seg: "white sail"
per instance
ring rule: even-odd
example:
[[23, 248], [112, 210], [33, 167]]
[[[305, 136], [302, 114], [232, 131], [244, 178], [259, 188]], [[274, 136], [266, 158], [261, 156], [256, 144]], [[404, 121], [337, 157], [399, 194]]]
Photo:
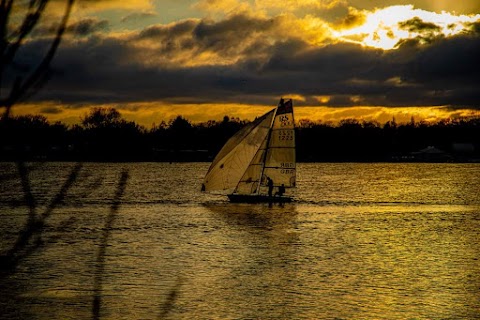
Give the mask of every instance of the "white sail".
[[[265, 155], [267, 150], [268, 136], [268, 132], [260, 147], [250, 163], [235, 189], [234, 193], [243, 194], [252, 194], [257, 193], [261, 183], [261, 179], [264, 168]], [[270, 123], [268, 128], [270, 129], [272, 119], [270, 117]]]
[[223, 190], [233, 190], [237, 185], [252, 161], [268, 134], [272, 121], [275, 109], [273, 110], [244, 127], [231, 138], [227, 142], [215, 158], [205, 177], [203, 187], [204, 191]]
[[284, 103], [281, 101], [276, 113], [272, 127], [266, 153], [262, 180], [266, 181], [266, 176], [273, 180], [274, 188], [282, 185], [286, 188], [295, 187], [296, 181], [296, 168], [295, 139], [294, 122], [292, 101], [289, 100]]

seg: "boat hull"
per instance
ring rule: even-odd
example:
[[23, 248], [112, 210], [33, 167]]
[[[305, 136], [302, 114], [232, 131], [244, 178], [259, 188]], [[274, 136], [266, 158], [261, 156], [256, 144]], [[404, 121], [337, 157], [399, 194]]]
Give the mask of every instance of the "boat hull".
[[283, 203], [292, 202], [292, 197], [284, 196], [275, 196], [271, 197], [267, 195], [258, 195], [252, 194], [254, 195], [233, 194], [229, 194], [228, 197], [231, 203]]

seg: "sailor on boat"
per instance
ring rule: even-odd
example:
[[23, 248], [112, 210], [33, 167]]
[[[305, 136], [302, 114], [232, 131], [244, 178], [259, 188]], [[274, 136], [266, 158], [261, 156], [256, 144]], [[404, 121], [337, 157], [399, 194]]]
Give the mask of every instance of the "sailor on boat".
[[273, 180], [269, 177], [267, 177], [268, 194], [270, 198], [271, 196], [272, 198], [272, 195], [274, 184]]
[[285, 187], [283, 183], [282, 185], [278, 187], [278, 191], [275, 194], [275, 196], [279, 195], [277, 196], [282, 197], [285, 192]]

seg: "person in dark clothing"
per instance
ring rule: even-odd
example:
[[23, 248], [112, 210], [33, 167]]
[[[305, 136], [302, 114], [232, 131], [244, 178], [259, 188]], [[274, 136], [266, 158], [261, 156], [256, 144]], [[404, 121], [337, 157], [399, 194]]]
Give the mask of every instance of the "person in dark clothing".
[[273, 187], [274, 184], [272, 179], [268, 177], [267, 178], [268, 193], [269, 197], [272, 197]]
[[278, 191], [275, 194], [276, 197], [278, 195], [280, 198], [285, 192], [285, 187], [283, 183], [280, 187], [279, 185]]

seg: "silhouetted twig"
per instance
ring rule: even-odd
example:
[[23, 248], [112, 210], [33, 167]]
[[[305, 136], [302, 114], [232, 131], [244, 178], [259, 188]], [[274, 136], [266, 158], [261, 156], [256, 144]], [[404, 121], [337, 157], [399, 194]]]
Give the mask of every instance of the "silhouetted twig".
[[[9, 16], [11, 16], [14, 0], [1, 0], [0, 5], [0, 89], [2, 88], [3, 76], [7, 65], [12, 64], [16, 54], [27, 36], [37, 24], [50, 0], [29, 1], [24, 18], [18, 29], [9, 34], [8, 27]], [[19, 76], [16, 77], [8, 93], [4, 99], [0, 94], [0, 106], [5, 108], [3, 119], [8, 118], [13, 105], [22, 99], [28, 97], [42, 86], [49, 74], [49, 66], [61, 41], [63, 35], [75, 0], [67, 0], [66, 8], [55, 36], [50, 45], [49, 49], [39, 64], [29, 75], [25, 80]]]
[[1, 264], [3, 271], [0, 275], [0, 278], [9, 274], [15, 270], [21, 260], [33, 253], [42, 243], [41, 238], [46, 221], [53, 211], [61, 202], [65, 197], [68, 191], [76, 180], [83, 164], [77, 164], [71, 171], [68, 177], [57, 194], [52, 200], [42, 214], [37, 214], [36, 211], [37, 206], [31, 190], [29, 175], [29, 171], [25, 163], [19, 162], [17, 165], [22, 185], [25, 202], [29, 209], [28, 219], [24, 227], [20, 232], [17, 240], [10, 250], [4, 255], [0, 257]]

